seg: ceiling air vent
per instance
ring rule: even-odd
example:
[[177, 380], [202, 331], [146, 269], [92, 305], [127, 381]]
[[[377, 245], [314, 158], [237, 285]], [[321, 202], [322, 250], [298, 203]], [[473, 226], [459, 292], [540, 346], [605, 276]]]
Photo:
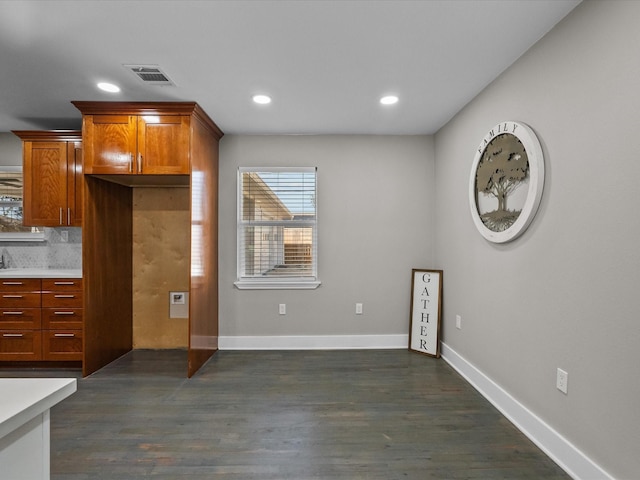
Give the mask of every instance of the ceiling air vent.
[[130, 70], [144, 83], [150, 85], [157, 85], [164, 86], [175, 85], [173, 81], [156, 65], [124, 65], [124, 67]]

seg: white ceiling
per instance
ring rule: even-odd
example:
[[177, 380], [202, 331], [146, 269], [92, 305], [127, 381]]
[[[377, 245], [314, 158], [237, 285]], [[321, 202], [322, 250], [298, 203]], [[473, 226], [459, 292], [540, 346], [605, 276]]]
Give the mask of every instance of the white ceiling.
[[[197, 101], [226, 134], [314, 134], [337, 133], [385, 134], [433, 134], [579, 3], [579, 0], [518, 0], [332, 1], [240, 1], [138, 0], [116, 1], [0, 1], [0, 132], [21, 129], [64, 129], [80, 127], [80, 114], [70, 102], [74, 100], [127, 101]], [[177, 86], [158, 87], [144, 84], [122, 64], [158, 64]], [[107, 94], [94, 88], [97, 81], [109, 81], [121, 85], [120, 94]], [[393, 106], [381, 107], [377, 99], [388, 93], [398, 94], [400, 102]], [[274, 101], [266, 107], [251, 103], [252, 94], [268, 93]]]

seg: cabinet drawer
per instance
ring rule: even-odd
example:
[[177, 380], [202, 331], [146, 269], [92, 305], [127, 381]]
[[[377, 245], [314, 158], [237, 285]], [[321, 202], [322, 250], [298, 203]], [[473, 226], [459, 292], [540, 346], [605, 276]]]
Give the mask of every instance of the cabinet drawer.
[[82, 360], [82, 351], [83, 345], [82, 334], [82, 330], [73, 330], [42, 330], [43, 340], [43, 360], [64, 360], [69, 361]]
[[0, 329], [28, 329], [39, 330], [41, 327], [41, 310], [38, 308], [25, 308], [23, 309], [4, 309], [0, 310]]
[[41, 360], [42, 356], [42, 338], [41, 331], [25, 330], [0, 330], [0, 360], [17, 361], [26, 361]]
[[42, 307], [45, 308], [47, 307], [58, 308], [64, 307], [69, 308], [82, 308], [83, 299], [82, 292], [68, 292], [64, 293], [52, 292], [42, 292]]
[[29, 278], [5, 278], [0, 281], [0, 292], [40, 292], [41, 288], [41, 279]]
[[83, 287], [82, 278], [64, 278], [52, 279], [48, 278], [46, 279], [42, 279], [42, 290], [45, 291], [63, 292], [72, 291], [81, 292]]
[[46, 330], [59, 328], [68, 329], [82, 329], [83, 315], [83, 309], [59, 308], [42, 308], [42, 328]]
[[15, 292], [11, 293], [5, 292], [0, 292], [0, 309], [27, 308], [40, 308], [41, 304], [41, 296], [40, 292]]

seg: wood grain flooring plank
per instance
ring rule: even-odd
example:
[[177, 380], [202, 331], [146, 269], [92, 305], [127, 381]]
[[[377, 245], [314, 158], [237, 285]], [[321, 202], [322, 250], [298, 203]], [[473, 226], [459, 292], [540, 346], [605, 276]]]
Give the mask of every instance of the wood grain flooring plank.
[[146, 351], [137, 349], [83, 380], [78, 374], [78, 391], [51, 411], [51, 480], [132, 479], [151, 477], [159, 479], [282, 480], [332, 480], [457, 479], [564, 480], [570, 478], [441, 359], [434, 359], [403, 350], [313, 351], [219, 351], [192, 379], [184, 379], [185, 350]]

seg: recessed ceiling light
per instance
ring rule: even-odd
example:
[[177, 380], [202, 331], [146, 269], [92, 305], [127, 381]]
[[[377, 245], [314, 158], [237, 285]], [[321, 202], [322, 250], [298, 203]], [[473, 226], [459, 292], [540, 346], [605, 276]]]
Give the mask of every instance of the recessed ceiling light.
[[380, 99], [380, 103], [384, 105], [392, 105], [397, 103], [399, 99], [397, 96], [393, 95], [388, 95], [390, 96], [385, 96]]
[[271, 98], [269, 96], [265, 95], [254, 95], [252, 98], [255, 103], [260, 104], [268, 104], [271, 102]]
[[97, 84], [98, 88], [106, 92], [112, 93], [116, 93], [120, 92], [120, 88], [117, 85], [105, 82], [101, 82]]

